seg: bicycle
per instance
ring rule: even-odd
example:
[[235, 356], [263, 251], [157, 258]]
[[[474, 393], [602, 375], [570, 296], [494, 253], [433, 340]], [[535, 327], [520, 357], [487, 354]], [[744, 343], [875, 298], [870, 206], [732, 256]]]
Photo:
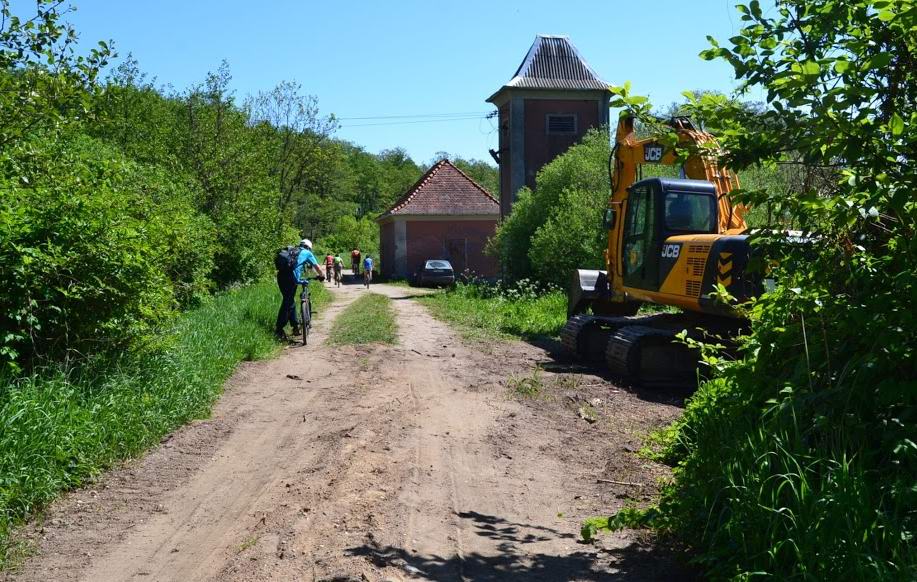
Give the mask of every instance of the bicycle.
[[342, 269], [339, 265], [334, 268], [334, 279], [336, 287], [340, 287], [341, 286], [342, 278]]
[[302, 332], [302, 342], [303, 346], [307, 345], [308, 336], [311, 328], [312, 312], [311, 299], [309, 291], [309, 285], [307, 281], [303, 286], [300, 296], [300, 308]]
[[372, 276], [372, 271], [370, 270], [364, 270], [364, 284], [367, 289], [369, 288]]

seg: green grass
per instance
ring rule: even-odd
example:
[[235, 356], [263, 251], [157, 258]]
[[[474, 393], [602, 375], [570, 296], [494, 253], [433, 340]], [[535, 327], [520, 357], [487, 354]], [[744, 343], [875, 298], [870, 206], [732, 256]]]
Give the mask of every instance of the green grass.
[[[137, 455], [171, 431], [190, 420], [207, 416], [227, 379], [239, 362], [270, 357], [280, 348], [271, 336], [280, 297], [274, 282], [264, 282], [216, 296], [202, 306], [181, 315], [173, 327], [140, 353], [127, 354], [114, 361], [90, 363], [76, 370], [44, 369], [27, 378], [0, 379], [0, 494], [0, 569], [11, 565], [20, 544], [9, 538], [10, 528], [54, 499], [61, 491], [87, 484], [102, 470], [123, 459]], [[316, 304], [327, 305], [331, 294], [322, 289], [313, 291]]]
[[391, 344], [395, 343], [397, 328], [391, 303], [391, 299], [385, 296], [373, 293], [368, 293], [352, 303], [335, 320], [330, 333], [329, 343], [336, 345], [352, 345], [374, 343], [384, 343]]
[[553, 291], [539, 295], [524, 294], [515, 297], [511, 295], [487, 296], [474, 286], [458, 284], [455, 289], [420, 297], [416, 299], [428, 307], [434, 316], [455, 326], [466, 339], [482, 341], [512, 337], [519, 338], [529, 338], [541, 336], [556, 337], [566, 322], [566, 297], [561, 291]]

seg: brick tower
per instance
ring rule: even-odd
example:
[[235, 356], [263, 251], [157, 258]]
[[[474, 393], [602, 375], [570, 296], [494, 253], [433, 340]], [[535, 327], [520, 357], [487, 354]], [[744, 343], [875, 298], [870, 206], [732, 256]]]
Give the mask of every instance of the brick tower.
[[538, 35], [512, 79], [486, 100], [498, 108], [499, 130], [499, 150], [490, 152], [500, 167], [500, 203], [501, 217], [508, 214], [520, 188], [524, 186], [535, 187], [535, 175], [542, 167], [582, 138], [591, 127], [608, 126], [608, 107], [610, 95], [607, 86], [585, 61], [571, 41], [566, 36], [548, 36]]

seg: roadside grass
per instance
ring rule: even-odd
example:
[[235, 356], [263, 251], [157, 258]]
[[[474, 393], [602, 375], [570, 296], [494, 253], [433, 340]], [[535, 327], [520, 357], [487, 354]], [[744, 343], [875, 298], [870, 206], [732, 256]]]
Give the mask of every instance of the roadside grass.
[[[10, 539], [11, 528], [49, 503], [62, 491], [87, 484], [104, 469], [121, 460], [135, 456], [161, 440], [163, 436], [188, 421], [208, 415], [225, 382], [239, 362], [266, 358], [278, 353], [279, 346], [272, 335], [279, 299], [275, 282], [265, 281], [216, 296], [200, 307], [180, 315], [174, 325], [141, 351], [121, 355], [117, 360], [91, 362], [69, 370], [50, 366], [24, 378], [0, 378], [0, 497], [0, 569], [11, 568], [22, 551], [20, 542]], [[317, 305], [327, 305], [331, 295], [324, 289], [313, 292]]]
[[396, 340], [397, 327], [390, 299], [386, 296], [374, 293], [368, 293], [359, 298], [346, 308], [335, 320], [330, 331], [329, 341], [330, 345], [353, 345], [373, 343], [395, 344]]
[[418, 297], [417, 301], [424, 303], [435, 317], [455, 326], [465, 339], [482, 342], [512, 337], [517, 338], [556, 337], [566, 322], [566, 296], [560, 291], [552, 291], [541, 294], [520, 294], [490, 295], [480, 292], [476, 285], [459, 284], [453, 289]]

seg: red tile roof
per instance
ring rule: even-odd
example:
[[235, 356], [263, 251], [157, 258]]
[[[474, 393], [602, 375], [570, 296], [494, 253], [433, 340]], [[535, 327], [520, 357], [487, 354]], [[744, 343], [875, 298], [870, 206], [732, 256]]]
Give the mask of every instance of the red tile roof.
[[445, 158], [435, 164], [384, 214], [379, 218], [394, 215], [499, 215], [499, 204], [493, 196]]

